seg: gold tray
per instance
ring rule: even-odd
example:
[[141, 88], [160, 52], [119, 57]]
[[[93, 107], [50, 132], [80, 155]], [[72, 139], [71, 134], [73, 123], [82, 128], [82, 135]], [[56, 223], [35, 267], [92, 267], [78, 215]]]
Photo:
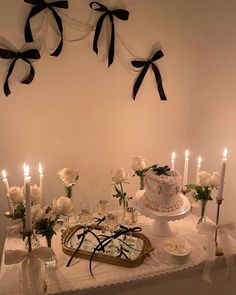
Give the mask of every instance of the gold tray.
[[[144, 234], [140, 233], [133, 233], [132, 238], [134, 245], [132, 248], [127, 248], [130, 252], [128, 257], [118, 257], [109, 255], [106, 253], [96, 252], [93, 258], [93, 260], [102, 262], [131, 268], [138, 267], [150, 253], [154, 249], [150, 241]], [[83, 232], [84, 227], [79, 225], [72, 227], [67, 229], [62, 232], [62, 249], [65, 254], [72, 256], [78, 246], [78, 241], [77, 235]], [[94, 246], [89, 250], [83, 248], [83, 243], [80, 250], [76, 253], [75, 257], [84, 258], [90, 260], [93, 250], [93, 249], [98, 243], [94, 237]], [[97, 226], [93, 227], [93, 231], [99, 236], [102, 232], [102, 226]], [[114, 243], [118, 244], [119, 243], [124, 245], [122, 246], [127, 246], [118, 240], [114, 240]], [[121, 235], [120, 240], [125, 239], [124, 236], [126, 235]], [[108, 232], [105, 233], [108, 234]]]

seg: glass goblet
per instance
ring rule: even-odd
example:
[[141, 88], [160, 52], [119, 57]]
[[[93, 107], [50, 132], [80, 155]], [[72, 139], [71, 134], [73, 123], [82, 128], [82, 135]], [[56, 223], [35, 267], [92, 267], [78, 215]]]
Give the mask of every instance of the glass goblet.
[[[79, 215], [79, 223], [84, 227], [84, 231], [86, 231], [88, 227], [92, 222], [93, 218], [93, 216], [90, 210], [86, 209], [82, 209]], [[87, 250], [92, 247], [92, 241], [91, 241], [85, 236], [81, 249], [82, 247], [85, 250]]]
[[[125, 225], [129, 227], [133, 227], [137, 222], [137, 210], [133, 207], [130, 207], [126, 208], [123, 221]], [[131, 247], [134, 247], [135, 241], [132, 237], [132, 232], [131, 232], [124, 236], [124, 241], [128, 246], [127, 250], [129, 251], [131, 257], [132, 254]]]
[[[99, 218], [103, 219], [102, 218], [106, 217], [109, 212], [109, 204], [108, 200], [106, 200], [102, 199], [98, 201], [97, 208], [97, 213], [99, 217]], [[103, 221], [102, 226], [102, 234], [105, 234], [105, 226]]]
[[[119, 228], [118, 216], [114, 214], [108, 214], [106, 218], [106, 226], [109, 231], [110, 231], [111, 235], [112, 236], [113, 236], [114, 232]], [[115, 245], [113, 237], [112, 237], [110, 245], [108, 245], [106, 253], [109, 255], [114, 256], [118, 255], [119, 253], [119, 248]]]

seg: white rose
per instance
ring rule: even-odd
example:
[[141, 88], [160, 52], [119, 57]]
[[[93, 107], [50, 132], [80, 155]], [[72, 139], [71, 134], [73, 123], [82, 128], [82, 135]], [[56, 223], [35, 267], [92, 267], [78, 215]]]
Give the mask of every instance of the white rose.
[[207, 186], [211, 186], [212, 182], [211, 184], [211, 177], [210, 173], [209, 173], [205, 171], [201, 171], [198, 175], [199, 184], [202, 186], [207, 187]]
[[64, 183], [66, 185], [72, 185], [76, 180], [77, 178], [78, 180], [79, 174], [78, 170], [74, 170], [70, 168], [64, 168], [62, 169], [58, 172], [58, 175]]
[[45, 211], [41, 208], [36, 207], [38, 206], [33, 206], [31, 209], [32, 221], [35, 223], [41, 221], [45, 216]]
[[11, 187], [10, 186], [8, 193], [10, 198], [13, 203], [13, 204], [17, 204], [23, 201], [24, 197], [22, 188], [15, 186]]
[[71, 213], [73, 208], [72, 204], [71, 199], [64, 196], [62, 196], [57, 199], [54, 199], [53, 202], [53, 208], [55, 212], [59, 215], [69, 215]]
[[40, 203], [41, 199], [41, 192], [40, 187], [39, 187], [36, 185], [30, 187], [31, 195], [31, 202], [32, 204], [36, 204]]
[[116, 169], [111, 172], [112, 176], [112, 179], [116, 184], [124, 182], [127, 180], [128, 180], [129, 176], [127, 172], [125, 172], [123, 168], [119, 168], [121, 169]]
[[220, 173], [218, 172], [213, 172], [211, 176], [211, 180], [212, 186], [217, 187], [219, 186], [220, 177]]
[[143, 171], [141, 170], [145, 169], [146, 166], [145, 161], [143, 158], [139, 157], [133, 157], [133, 162], [131, 166], [131, 168], [135, 171]]

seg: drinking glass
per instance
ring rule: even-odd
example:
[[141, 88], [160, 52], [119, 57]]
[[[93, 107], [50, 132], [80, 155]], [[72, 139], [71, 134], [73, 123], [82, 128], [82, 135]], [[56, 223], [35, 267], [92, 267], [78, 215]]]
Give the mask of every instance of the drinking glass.
[[[106, 218], [106, 226], [109, 231], [110, 231], [111, 235], [112, 236], [113, 236], [114, 232], [119, 228], [118, 216], [114, 214], [108, 214]], [[106, 251], [108, 255], [115, 256], [117, 256], [119, 253], [119, 248], [115, 245], [113, 237], [112, 237], [111, 242], [108, 246]]]
[[[79, 223], [83, 226], [85, 231], [92, 222], [93, 221], [93, 217], [92, 212], [88, 209], [82, 209], [79, 215]], [[93, 246], [93, 245], [92, 241], [87, 238], [87, 236], [86, 235], [81, 248], [84, 248], [82, 249], [87, 250]]]

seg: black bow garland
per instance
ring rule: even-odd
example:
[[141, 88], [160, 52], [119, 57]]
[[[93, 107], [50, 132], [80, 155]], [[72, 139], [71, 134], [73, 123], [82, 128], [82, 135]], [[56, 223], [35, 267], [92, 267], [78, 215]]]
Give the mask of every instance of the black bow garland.
[[5, 80], [4, 87], [4, 92], [6, 96], [10, 95], [11, 93], [9, 86], [8, 81], [14, 69], [17, 60], [20, 59], [24, 60], [24, 61], [30, 65], [30, 71], [28, 75], [25, 79], [21, 81], [21, 83], [26, 84], [30, 84], [33, 80], [35, 75], [35, 71], [31, 63], [28, 59], [39, 59], [40, 57], [39, 51], [36, 49], [32, 49], [21, 52], [16, 52], [9, 50], [0, 48], [0, 58], [7, 59], [13, 59], [13, 60], [9, 68], [8, 73]]
[[43, 0], [24, 0], [24, 2], [34, 5], [31, 10], [28, 16], [25, 26], [24, 35], [25, 33], [25, 38], [26, 42], [34, 42], [33, 38], [30, 23], [30, 19], [42, 11], [47, 8], [51, 11], [54, 17], [61, 35], [60, 41], [57, 47], [53, 53], [52, 52], [51, 56], [59, 56], [62, 50], [63, 46], [63, 27], [61, 18], [57, 12], [56, 11], [54, 7], [59, 8], [67, 9], [69, 8], [67, 0], [63, 1], [57, 1], [49, 3], [48, 3]]
[[[116, 239], [120, 240], [124, 244], [132, 249], [134, 249], [131, 247], [123, 241], [119, 239], [120, 236], [125, 235], [132, 233], [137, 233], [143, 230], [139, 227], [128, 228], [122, 225], [120, 225], [118, 230], [111, 236], [104, 235], [98, 236], [92, 230], [97, 228], [105, 219], [105, 217], [101, 218], [103, 219], [97, 218], [96, 219], [97, 222], [94, 227], [90, 227], [84, 228], [83, 232], [81, 234], [77, 235], [78, 240], [80, 240], [80, 241], [72, 256], [70, 258], [66, 266], [69, 267], [74, 257], [75, 257], [79, 250], [87, 234], [92, 234], [96, 239], [98, 243], [94, 248], [94, 249], [90, 257], [89, 267], [91, 275], [93, 276], [92, 268], [92, 264], [93, 258], [97, 251], [98, 252], [105, 252], [105, 247], [109, 245], [112, 241], [112, 240]], [[129, 259], [127, 255], [126, 256], [125, 251], [122, 247], [118, 257], [122, 256], [122, 255]], [[102, 241], [101, 239], [100, 241], [99, 237], [103, 237]]]
[[139, 68], [143, 68], [140, 73], [135, 82], [133, 89], [133, 99], [135, 100], [136, 95], [148, 70], [150, 65], [152, 66], [152, 69], [155, 75], [157, 86], [157, 87], [160, 97], [161, 100], [167, 100], [165, 93], [163, 88], [161, 75], [159, 70], [155, 64], [153, 63], [157, 60], [163, 57], [164, 55], [162, 51], [160, 50], [154, 54], [152, 58], [145, 61], [140, 61], [134, 60], [131, 62], [134, 67]]
[[[115, 38], [114, 16], [121, 20], [125, 20], [124, 21], [128, 20], [129, 16], [129, 12], [127, 10], [121, 9], [110, 10], [104, 5], [98, 2], [94, 1], [89, 4], [92, 9], [97, 11], [104, 12], [100, 17], [98, 20], [96, 27], [93, 43], [93, 49], [96, 54], [98, 54], [98, 45], [97, 45], [100, 33], [102, 28], [103, 22], [107, 15], [109, 17], [111, 24], [111, 36], [108, 55], [108, 68], [113, 62], [114, 58]], [[95, 4], [99, 7], [95, 8], [94, 9], [94, 4]]]

